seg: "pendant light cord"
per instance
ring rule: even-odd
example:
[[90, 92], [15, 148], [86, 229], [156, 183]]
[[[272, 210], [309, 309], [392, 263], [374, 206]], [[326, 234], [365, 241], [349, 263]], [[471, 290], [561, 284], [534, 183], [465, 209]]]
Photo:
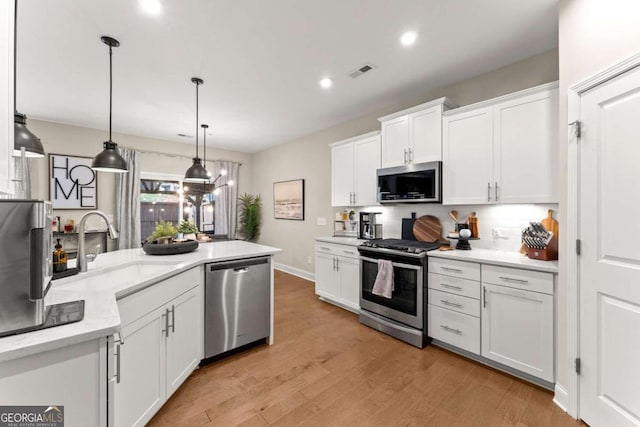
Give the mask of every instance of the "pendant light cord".
[[109, 140], [111, 143], [112, 139], [112, 47], [113, 46], [109, 45], [109, 64], [110, 68], [109, 72], [110, 76], [110, 83], [109, 104]]
[[199, 113], [199, 96], [198, 98], [199, 90], [199, 84], [200, 83], [196, 82], [196, 124], [195, 128], [196, 132], [195, 131], [196, 139], [196, 158], [200, 157], [199, 156], [198, 145], [198, 137], [199, 129], [198, 131]]
[[15, 5], [14, 10], [14, 69], [14, 74], [13, 78], [14, 82], [14, 112], [17, 112], [17, 53], [17, 27], [18, 9], [17, 0], [15, 0], [14, 5]]

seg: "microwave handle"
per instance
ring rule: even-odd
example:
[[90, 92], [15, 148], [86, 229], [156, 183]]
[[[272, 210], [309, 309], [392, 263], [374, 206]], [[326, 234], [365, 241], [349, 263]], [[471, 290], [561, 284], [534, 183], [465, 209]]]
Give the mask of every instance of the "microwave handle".
[[30, 236], [30, 300], [39, 300], [44, 298], [44, 289], [43, 282], [45, 278], [43, 268], [47, 267], [42, 265], [46, 258], [44, 240], [44, 234], [46, 230], [42, 228], [31, 229]]
[[[399, 268], [410, 269], [418, 271], [422, 269], [422, 267], [420, 266], [413, 265], [400, 263], [392, 262], [392, 265]], [[360, 260], [374, 263], [378, 263], [377, 259], [370, 258], [368, 257], [360, 256]]]

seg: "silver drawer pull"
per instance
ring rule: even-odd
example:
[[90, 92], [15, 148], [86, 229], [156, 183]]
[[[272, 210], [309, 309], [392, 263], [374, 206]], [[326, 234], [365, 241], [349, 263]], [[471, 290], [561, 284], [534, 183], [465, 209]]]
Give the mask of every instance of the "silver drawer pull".
[[328, 251], [330, 251], [330, 248], [326, 247], [320, 247], [320, 249]]
[[442, 286], [446, 288], [453, 289], [461, 291], [463, 290], [463, 288], [459, 286], [452, 285], [445, 283], [441, 283], [441, 287]]
[[461, 273], [463, 272], [463, 270], [454, 268], [444, 267], [439, 267], [443, 270], [447, 271], [451, 271]]
[[451, 302], [447, 300], [440, 300], [443, 304], [456, 307], [462, 307], [462, 304]]
[[116, 382], [118, 385], [121, 381], [121, 344], [116, 344], [115, 352], [116, 360], [116, 372], [115, 376], [116, 378]]
[[454, 333], [460, 335], [462, 335], [462, 331], [458, 329], [456, 329], [449, 327], [446, 325], [440, 325], [442, 329], [446, 330], [446, 331]]
[[351, 251], [343, 250], [343, 253], [353, 255], [355, 255], [355, 252]]
[[528, 283], [528, 280], [518, 279], [505, 276], [499, 276], [500, 279], [507, 281], [509, 281], [521, 283]]

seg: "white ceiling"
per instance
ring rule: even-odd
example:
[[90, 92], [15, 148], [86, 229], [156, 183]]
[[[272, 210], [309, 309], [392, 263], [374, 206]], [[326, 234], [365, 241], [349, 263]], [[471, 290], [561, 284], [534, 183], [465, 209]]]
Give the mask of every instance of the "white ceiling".
[[[154, 17], [141, 11], [137, 0], [19, 0], [18, 23], [18, 109], [29, 117], [101, 129], [108, 129], [108, 49], [100, 40], [100, 35], [110, 35], [122, 43], [114, 52], [114, 131], [186, 143], [177, 133], [195, 134], [195, 87], [189, 80], [194, 75], [206, 81], [200, 88], [200, 119], [211, 126], [207, 145], [251, 153], [371, 113], [403, 98], [472, 77], [558, 46], [557, 0], [315, 0], [161, 0], [163, 13]], [[400, 45], [399, 36], [408, 29], [419, 31], [418, 43], [408, 49]], [[347, 74], [367, 61], [379, 68], [353, 81]], [[334, 79], [334, 87], [322, 91], [317, 82], [326, 75]]]

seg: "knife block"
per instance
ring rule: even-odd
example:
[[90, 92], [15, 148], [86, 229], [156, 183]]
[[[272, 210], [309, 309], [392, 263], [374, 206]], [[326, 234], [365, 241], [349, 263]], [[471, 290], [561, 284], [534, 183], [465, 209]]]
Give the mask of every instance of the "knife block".
[[527, 246], [527, 256], [531, 259], [544, 260], [542, 261], [558, 260], [558, 238], [554, 235], [548, 245], [545, 249], [529, 248]]

